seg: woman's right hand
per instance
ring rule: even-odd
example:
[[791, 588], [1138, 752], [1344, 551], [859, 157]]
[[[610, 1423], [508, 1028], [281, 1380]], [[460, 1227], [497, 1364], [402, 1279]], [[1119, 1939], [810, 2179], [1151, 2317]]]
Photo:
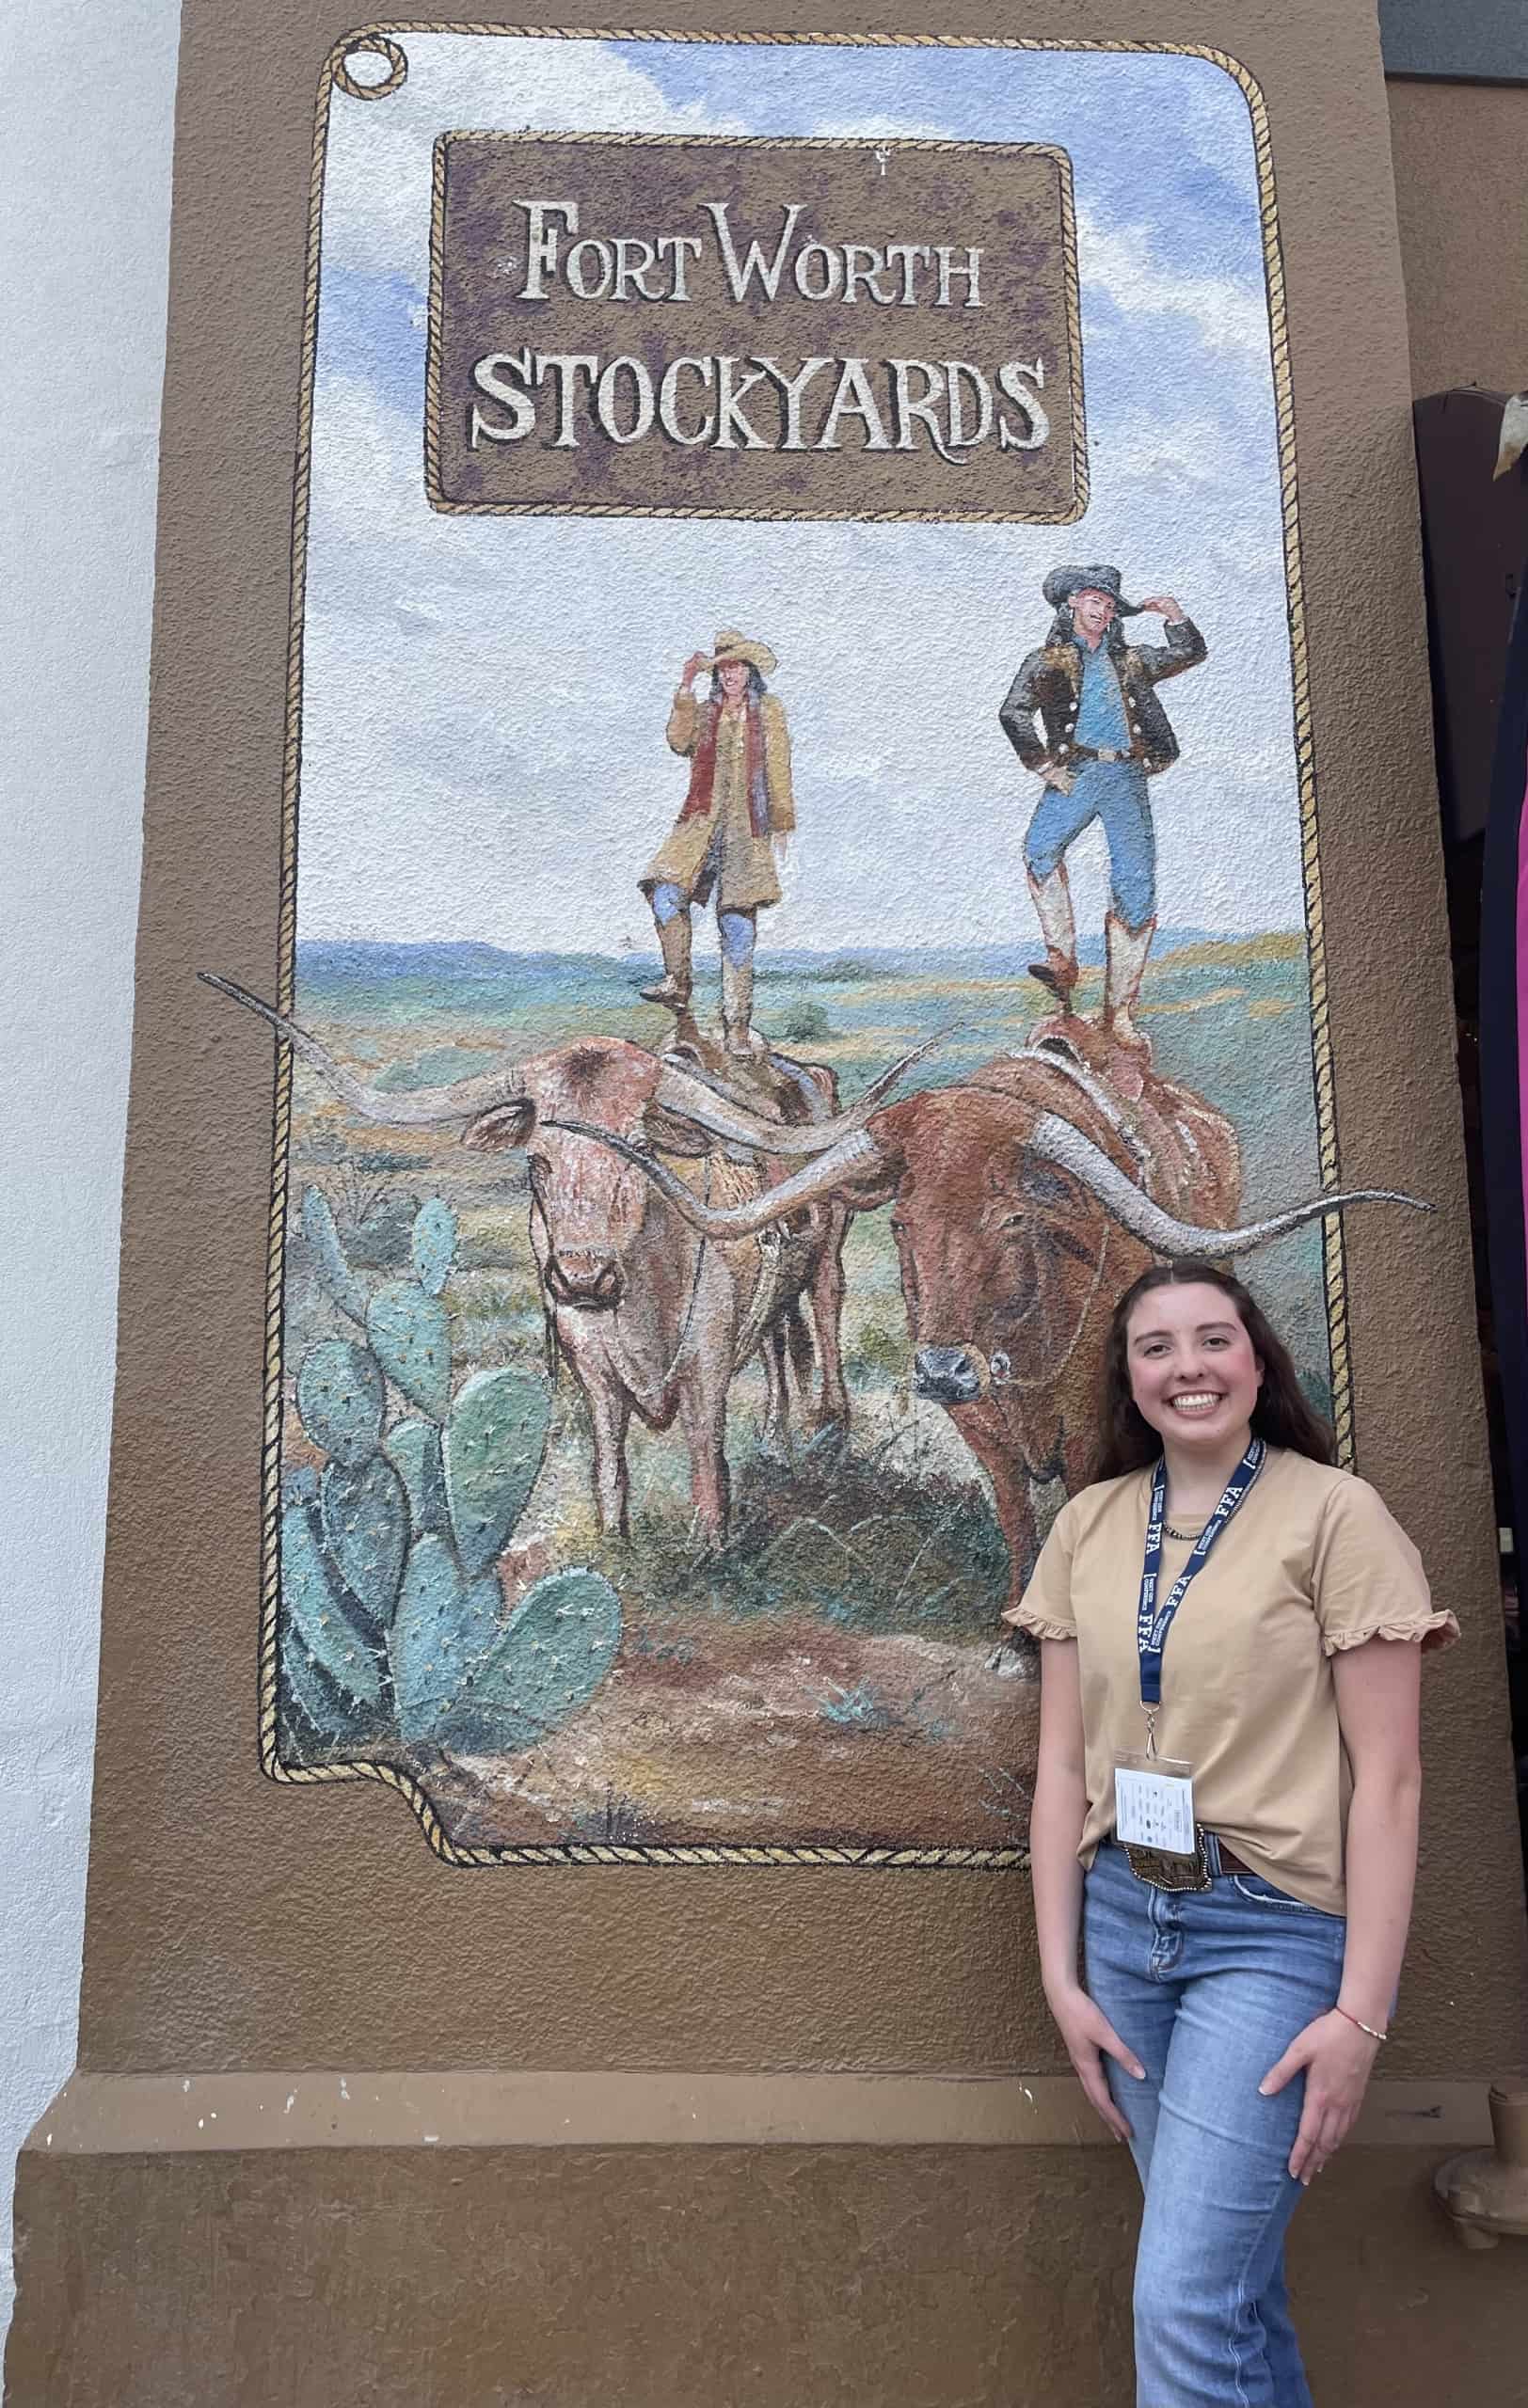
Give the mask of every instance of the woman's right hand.
[[1136, 2080], [1145, 2079], [1144, 2068], [1079, 1983], [1047, 1997], [1051, 2011], [1079, 2081], [1091, 2105], [1117, 2138], [1129, 2142], [1131, 2129], [1113, 2102], [1102, 2061], [1106, 2054], [1115, 2059]]
[[697, 675], [708, 666], [708, 657], [699, 652], [691, 656], [684, 667], [681, 676], [681, 684], [687, 688]]

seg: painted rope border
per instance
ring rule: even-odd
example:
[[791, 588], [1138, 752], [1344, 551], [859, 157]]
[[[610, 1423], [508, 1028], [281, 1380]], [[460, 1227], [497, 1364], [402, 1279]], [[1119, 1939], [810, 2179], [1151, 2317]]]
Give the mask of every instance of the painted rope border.
[[[756, 32], [732, 35], [684, 30], [571, 28], [410, 20], [358, 28], [331, 50], [318, 80], [310, 182], [293, 513], [276, 990], [279, 1009], [290, 1017], [294, 1002], [302, 712], [302, 665], [324, 174], [330, 107], [346, 55], [414, 34], [454, 34], [516, 39], [881, 49], [1030, 51], [1199, 57], [1230, 75], [1248, 102], [1253, 133], [1275, 394], [1308, 951], [1313, 1064], [1321, 1184], [1332, 1187], [1340, 1173], [1325, 945], [1308, 641], [1305, 621], [1286, 292], [1274, 188], [1271, 131], [1261, 87], [1238, 60], [1207, 45], [1021, 38]], [[983, 1870], [1016, 1870], [1028, 1862], [1028, 1847], [919, 1848], [744, 1845], [664, 1846], [587, 1843], [469, 1847], [453, 1841], [424, 1786], [397, 1766], [368, 1759], [310, 1767], [283, 1764], [277, 1748], [283, 1278], [293, 1089], [292, 1049], [279, 1039], [273, 1104], [273, 1161], [267, 1260], [262, 1481], [262, 1586], [259, 1652], [259, 1756], [263, 1774], [289, 1785], [370, 1779], [404, 1797], [437, 1857], [451, 1865], [657, 1864], [820, 1865]], [[1323, 1258], [1338, 1461], [1352, 1465], [1354, 1440], [1345, 1248], [1340, 1217], [1325, 1226]], [[1081, 399], [1080, 355], [1074, 372]]]
[[902, 151], [963, 153], [974, 150], [1048, 157], [1058, 165], [1069, 378], [1073, 503], [1063, 510], [1024, 512], [871, 509], [836, 511], [710, 505], [691, 508], [595, 502], [569, 504], [478, 503], [449, 499], [441, 488], [440, 450], [444, 232], [449, 146], [454, 143], [508, 141], [577, 143], [692, 150], [711, 147], [878, 152], [889, 146], [877, 137], [618, 134], [472, 129], [442, 131], [433, 144], [424, 427], [425, 494], [431, 508], [441, 515], [517, 518], [553, 516], [718, 520], [746, 523], [989, 524], [1071, 525], [1086, 514], [1090, 498], [1076, 218], [1071, 159], [1059, 146], [1042, 142], [982, 144], [952, 138], [897, 138], [893, 147]]

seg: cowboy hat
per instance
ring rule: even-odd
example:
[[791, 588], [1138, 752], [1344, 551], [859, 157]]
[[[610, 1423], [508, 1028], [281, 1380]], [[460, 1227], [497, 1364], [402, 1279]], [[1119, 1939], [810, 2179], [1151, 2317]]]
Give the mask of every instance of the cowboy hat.
[[710, 665], [714, 669], [728, 661], [742, 661], [756, 669], [765, 677], [772, 675], [777, 667], [776, 656], [765, 643], [747, 639], [735, 629], [726, 629], [717, 635]]
[[1122, 572], [1113, 565], [1095, 564], [1087, 566], [1063, 566], [1053, 569], [1044, 578], [1042, 589], [1044, 600], [1058, 610], [1082, 591], [1096, 591], [1113, 599], [1120, 615], [1138, 615], [1140, 606], [1133, 605], [1122, 596]]

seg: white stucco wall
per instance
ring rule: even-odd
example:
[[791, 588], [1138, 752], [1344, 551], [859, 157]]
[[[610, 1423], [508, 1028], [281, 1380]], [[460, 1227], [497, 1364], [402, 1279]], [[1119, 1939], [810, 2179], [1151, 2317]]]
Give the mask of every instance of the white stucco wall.
[[73, 2062], [89, 1798], [146, 723], [159, 400], [162, 372], [178, 0], [20, 0], [0, 12], [0, 256], [7, 333], [0, 356], [0, 1259], [6, 1269], [0, 1380], [0, 2331], [11, 2305], [10, 2194], [14, 2148]]

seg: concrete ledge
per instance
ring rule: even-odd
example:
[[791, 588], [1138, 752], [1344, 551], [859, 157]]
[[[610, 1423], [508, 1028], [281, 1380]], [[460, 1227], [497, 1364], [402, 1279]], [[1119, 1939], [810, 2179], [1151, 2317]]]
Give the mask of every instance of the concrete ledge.
[[[777, 2145], [1114, 2147], [1070, 2076], [751, 2075], [650, 2071], [341, 2071], [308, 2070], [179, 2075], [75, 2074], [33, 2129], [25, 2147], [50, 2155], [340, 2148]], [[1373, 2083], [1351, 2146], [1461, 2148], [1490, 2144], [1485, 2086], [1472, 2083], [1415, 2081]]]
[[[27, 2150], [18, 2180], [19, 2303], [6, 2364], [6, 2408], [1097, 2408], [1131, 2399], [1130, 2299], [1140, 2196], [1126, 2151], [1106, 2146], [333, 2146], [206, 2147]], [[1430, 2193], [1441, 2122], [1427, 2116], [1425, 2145], [1345, 2149], [1295, 2220], [1291, 2284], [1315, 2398], [1349, 2408], [1502, 2408], [1520, 2399], [1528, 2349], [1528, 2289], [1519, 2249], [1474, 2255], [1458, 2247]], [[482, 2079], [456, 2075], [424, 2086], [483, 2096]], [[948, 2084], [981, 2107], [1008, 2084]], [[888, 2095], [947, 2088], [891, 2081]], [[765, 2084], [788, 2098], [816, 2083]]]

